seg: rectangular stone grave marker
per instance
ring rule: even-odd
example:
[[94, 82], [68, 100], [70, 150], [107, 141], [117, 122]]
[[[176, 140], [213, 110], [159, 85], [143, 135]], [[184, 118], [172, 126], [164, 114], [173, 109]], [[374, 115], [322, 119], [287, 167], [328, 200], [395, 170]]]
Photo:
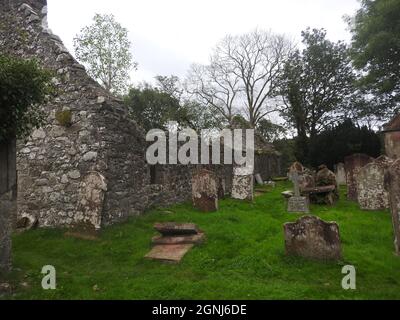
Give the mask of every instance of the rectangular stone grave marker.
[[234, 169], [234, 173], [232, 189], [232, 199], [245, 200], [252, 201], [254, 198], [254, 183], [253, 168], [244, 168], [240, 167]]
[[363, 167], [374, 160], [373, 158], [367, 155], [363, 154], [355, 154], [345, 158], [345, 164], [346, 178], [348, 190], [347, 195], [348, 200], [354, 201], [358, 201], [357, 180], [357, 176], [362, 167]]
[[217, 176], [213, 172], [206, 170], [200, 170], [193, 175], [192, 182], [192, 193], [193, 203], [194, 207], [198, 209], [203, 212], [213, 212], [218, 210], [218, 195], [220, 191], [220, 182]]
[[346, 174], [345, 167], [344, 163], [340, 163], [336, 165], [335, 171], [337, 182], [339, 186], [344, 186], [347, 184], [346, 181]]

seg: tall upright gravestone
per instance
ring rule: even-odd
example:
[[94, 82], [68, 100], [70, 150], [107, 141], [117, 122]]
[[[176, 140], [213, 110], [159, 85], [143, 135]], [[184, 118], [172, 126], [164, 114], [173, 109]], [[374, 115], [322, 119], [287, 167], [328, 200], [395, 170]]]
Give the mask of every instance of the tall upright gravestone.
[[346, 178], [348, 190], [347, 196], [348, 200], [354, 201], [358, 201], [357, 182], [357, 176], [362, 167], [363, 167], [374, 160], [373, 158], [365, 154], [355, 154], [345, 158], [345, 164]]
[[346, 178], [346, 174], [345, 167], [344, 163], [338, 163], [335, 167], [335, 171], [337, 182], [339, 186], [345, 186], [347, 183]]
[[14, 139], [12, 141], [4, 143], [0, 143], [0, 272], [8, 272], [11, 268], [11, 241], [12, 221], [16, 214], [17, 207], [16, 203], [17, 187], [16, 162], [16, 143]]
[[195, 172], [192, 179], [192, 193], [193, 203], [194, 207], [198, 209], [203, 212], [213, 212], [218, 210], [219, 180], [215, 173], [204, 169]]
[[395, 240], [394, 241], [396, 253], [400, 256], [400, 158], [386, 171], [385, 178], [385, 187], [389, 194], [389, 200], [393, 223]]
[[238, 167], [234, 169], [234, 173], [232, 189], [232, 198], [236, 199], [241, 200], [253, 201], [254, 197], [254, 181], [253, 168], [249, 167]]
[[356, 178], [357, 182], [358, 200], [361, 209], [366, 210], [383, 210], [389, 208], [389, 195], [384, 185], [384, 180], [385, 172], [394, 161], [384, 156], [381, 156], [374, 161], [361, 168]]

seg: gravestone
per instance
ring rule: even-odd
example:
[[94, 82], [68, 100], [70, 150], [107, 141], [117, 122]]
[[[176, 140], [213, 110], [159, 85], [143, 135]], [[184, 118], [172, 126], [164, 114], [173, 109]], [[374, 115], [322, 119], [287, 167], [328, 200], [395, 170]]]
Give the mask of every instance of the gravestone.
[[288, 207], [287, 211], [290, 213], [308, 213], [309, 211], [309, 207], [308, 198], [300, 195], [300, 187], [299, 185], [300, 177], [297, 171], [292, 171], [289, 177], [292, 182], [293, 182], [294, 188], [294, 196], [290, 197], [288, 200]]
[[389, 208], [389, 195], [385, 188], [384, 181], [385, 172], [389, 167], [394, 162], [387, 157], [383, 156], [361, 168], [357, 176], [358, 203], [359, 203], [361, 209], [366, 210], [383, 210]]
[[253, 168], [240, 167], [234, 169], [233, 183], [232, 188], [232, 198], [240, 200], [245, 200], [252, 201], [254, 198], [254, 189]]
[[221, 192], [220, 187], [220, 181], [216, 175], [216, 174], [208, 170], [202, 169], [197, 172], [193, 175], [192, 182], [192, 195], [193, 203], [194, 207], [198, 209], [203, 212], [213, 212], [218, 210], [218, 193]]
[[345, 162], [346, 180], [348, 189], [347, 196], [348, 200], [354, 201], [358, 201], [357, 184], [357, 176], [361, 168], [374, 160], [373, 158], [367, 155], [363, 154], [355, 154], [345, 158]]
[[17, 203], [17, 183], [16, 160], [16, 142], [14, 140], [10, 142], [0, 144], [0, 272], [8, 272], [11, 268], [11, 244], [12, 222], [16, 217]]
[[392, 164], [386, 172], [385, 177], [385, 187], [389, 194], [389, 201], [392, 218], [392, 224], [393, 222], [395, 240], [394, 242], [396, 253], [400, 256], [400, 159]]
[[256, 181], [258, 185], [264, 185], [264, 182], [260, 174], [256, 174], [255, 177]]
[[347, 184], [346, 179], [346, 174], [345, 167], [344, 163], [338, 163], [335, 167], [335, 169], [336, 179], [339, 186], [344, 186]]
[[284, 225], [285, 245], [287, 255], [300, 256], [306, 258], [320, 260], [340, 260], [342, 256], [341, 249], [341, 244], [338, 225], [334, 222], [325, 222], [314, 216], [306, 216], [301, 218], [296, 223], [287, 223]]

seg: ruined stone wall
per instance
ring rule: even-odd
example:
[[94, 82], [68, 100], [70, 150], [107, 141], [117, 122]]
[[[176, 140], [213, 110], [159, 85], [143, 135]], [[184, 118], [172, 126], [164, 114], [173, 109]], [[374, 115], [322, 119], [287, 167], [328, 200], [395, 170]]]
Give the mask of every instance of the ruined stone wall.
[[[35, 131], [27, 142], [20, 142], [18, 149], [18, 218], [27, 217], [31, 220], [37, 220], [40, 227], [88, 227], [97, 229], [104, 225], [108, 225], [142, 213], [149, 208], [191, 200], [191, 179], [194, 166], [171, 165], [159, 166], [156, 170], [157, 179], [153, 182], [154, 169], [146, 163], [145, 156], [147, 145], [143, 130], [128, 117], [126, 110], [121, 101], [111, 96], [96, 82], [88, 76], [83, 66], [77, 62], [64, 46], [61, 40], [48, 29], [46, 0], [0, 0], [0, 52], [24, 58], [36, 58], [43, 67], [53, 71], [53, 82], [58, 91], [48, 104], [41, 106], [46, 116], [46, 125]], [[232, 166], [211, 166], [211, 169], [224, 179], [229, 194], [232, 182]]]
[[[18, 207], [18, 216], [33, 216], [38, 218], [40, 226], [58, 226], [87, 225], [98, 228], [102, 225], [122, 220], [129, 216], [139, 214], [147, 207], [146, 188], [149, 178], [149, 172], [144, 158], [145, 150], [144, 132], [127, 117], [126, 111], [121, 102], [112, 97], [99, 85], [86, 74], [84, 67], [75, 61], [58, 37], [52, 34], [46, 24], [46, 1], [32, 1], [33, 7], [22, 1], [13, 1], [13, 7], [7, 7], [8, 1], [0, 0], [0, 52], [25, 58], [35, 58], [46, 68], [50, 69], [54, 74], [53, 82], [57, 89], [56, 97], [42, 107], [47, 117], [45, 126], [34, 132], [28, 142], [20, 144], [18, 155]], [[70, 115], [72, 121], [60, 122], [61, 111], [65, 115]]]

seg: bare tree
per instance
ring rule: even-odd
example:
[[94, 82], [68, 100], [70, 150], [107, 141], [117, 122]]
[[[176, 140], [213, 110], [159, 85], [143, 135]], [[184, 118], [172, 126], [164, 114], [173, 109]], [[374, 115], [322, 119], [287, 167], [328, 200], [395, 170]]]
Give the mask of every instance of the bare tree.
[[246, 118], [252, 127], [256, 127], [259, 122], [269, 114], [277, 111], [275, 100], [279, 77], [292, 50], [291, 42], [282, 35], [277, 35], [266, 31], [256, 30], [252, 32], [237, 36], [227, 36], [216, 46], [210, 60], [210, 64], [206, 66], [193, 65], [189, 73], [186, 89], [201, 100], [206, 106], [211, 107], [222, 114], [230, 126], [235, 115], [240, 114]]

